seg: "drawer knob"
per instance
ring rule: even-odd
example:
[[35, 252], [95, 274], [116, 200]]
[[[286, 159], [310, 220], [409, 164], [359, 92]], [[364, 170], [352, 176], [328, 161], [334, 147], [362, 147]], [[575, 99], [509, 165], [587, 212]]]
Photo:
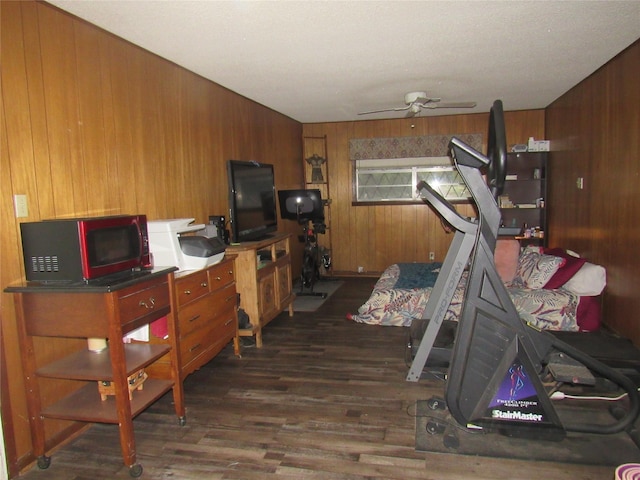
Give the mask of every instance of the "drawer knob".
[[201, 287], [205, 288], [209, 286], [208, 285], [207, 282], [202, 282], [201, 285]]
[[148, 309], [153, 309], [155, 306], [155, 299], [154, 297], [150, 297], [146, 303], [143, 299], [139, 302], [139, 306], [144, 307]]
[[191, 293], [191, 291], [189, 290], [184, 290], [184, 294], [186, 295], [190, 295]]
[[201, 317], [200, 316], [199, 314], [195, 315], [188, 320], [190, 322], [196, 321], [196, 320]]
[[233, 318], [229, 318], [225, 323], [224, 325], [227, 326], [235, 320]]
[[214, 278], [218, 281], [220, 281], [223, 279], [219, 276], [217, 276]]
[[189, 351], [192, 352], [200, 348], [201, 346], [201, 344], [199, 343], [195, 345], [190, 348]]

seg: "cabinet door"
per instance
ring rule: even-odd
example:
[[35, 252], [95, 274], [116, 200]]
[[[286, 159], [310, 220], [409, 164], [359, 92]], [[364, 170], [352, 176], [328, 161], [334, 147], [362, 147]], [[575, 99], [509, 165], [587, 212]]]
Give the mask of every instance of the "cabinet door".
[[278, 266], [277, 270], [278, 286], [278, 302], [281, 308], [285, 302], [291, 294], [292, 285], [291, 280], [291, 273], [290, 264], [288, 263], [284, 265]]
[[276, 280], [275, 278], [276, 274], [275, 269], [270, 273], [260, 278], [258, 286], [258, 296], [260, 316], [261, 319], [266, 318], [271, 318], [278, 309], [278, 303], [276, 297], [277, 292], [276, 287]]

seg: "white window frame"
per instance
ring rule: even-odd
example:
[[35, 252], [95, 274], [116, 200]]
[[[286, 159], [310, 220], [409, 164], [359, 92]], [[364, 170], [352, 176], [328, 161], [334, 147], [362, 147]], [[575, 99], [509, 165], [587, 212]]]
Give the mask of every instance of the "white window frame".
[[[354, 161], [354, 169], [353, 176], [354, 186], [353, 191], [354, 197], [353, 204], [392, 203], [415, 203], [421, 201], [420, 194], [416, 187], [421, 178], [422, 174], [436, 172], [452, 171], [456, 170], [448, 156], [441, 157], [424, 157], [389, 159], [367, 159]], [[411, 185], [403, 184], [398, 184], [394, 187], [411, 187], [411, 196], [400, 198], [385, 198], [381, 196], [373, 198], [366, 198], [360, 194], [368, 186], [360, 185], [360, 173], [366, 173], [371, 174], [398, 173], [411, 173]], [[441, 192], [446, 199], [453, 202], [466, 202], [470, 201], [470, 195], [461, 179], [457, 185], [462, 185], [467, 195], [462, 196], [446, 194]], [[430, 184], [435, 189], [440, 192], [438, 184]], [[371, 189], [381, 190], [382, 186], [372, 186]]]

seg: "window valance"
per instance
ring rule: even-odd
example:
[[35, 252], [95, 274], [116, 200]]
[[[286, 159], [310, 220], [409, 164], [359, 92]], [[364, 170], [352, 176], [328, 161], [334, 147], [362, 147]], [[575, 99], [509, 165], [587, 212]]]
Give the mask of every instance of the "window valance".
[[372, 138], [350, 139], [349, 145], [350, 160], [407, 158], [420, 157], [442, 157], [448, 155], [448, 145], [451, 138], [455, 136], [478, 151], [482, 151], [482, 134], [474, 134], [444, 135], [437, 135], [402, 137]]

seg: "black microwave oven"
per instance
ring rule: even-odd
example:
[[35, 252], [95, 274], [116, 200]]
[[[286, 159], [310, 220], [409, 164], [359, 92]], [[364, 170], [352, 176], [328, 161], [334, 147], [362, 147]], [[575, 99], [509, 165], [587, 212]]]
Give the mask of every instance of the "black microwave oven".
[[47, 282], [85, 282], [111, 275], [149, 268], [153, 265], [150, 257], [146, 215], [120, 215], [101, 217], [45, 220], [36, 222], [20, 223], [26, 280], [30, 281]]

